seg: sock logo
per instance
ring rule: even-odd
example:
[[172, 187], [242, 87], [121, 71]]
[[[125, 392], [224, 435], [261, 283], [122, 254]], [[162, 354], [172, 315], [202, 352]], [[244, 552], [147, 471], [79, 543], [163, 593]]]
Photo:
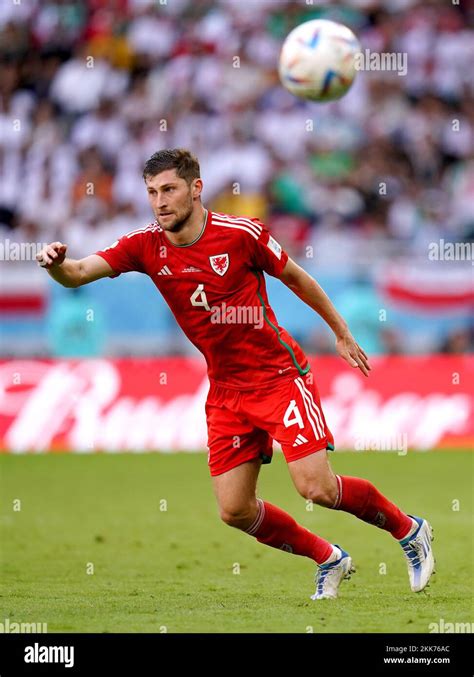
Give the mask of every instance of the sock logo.
[[285, 551], [289, 553], [293, 553], [293, 549], [292, 546], [286, 543], [283, 543], [280, 547], [280, 549]]
[[378, 512], [375, 517], [372, 523], [376, 526], [380, 528], [383, 528], [386, 522], [386, 517], [384, 513], [380, 512]]

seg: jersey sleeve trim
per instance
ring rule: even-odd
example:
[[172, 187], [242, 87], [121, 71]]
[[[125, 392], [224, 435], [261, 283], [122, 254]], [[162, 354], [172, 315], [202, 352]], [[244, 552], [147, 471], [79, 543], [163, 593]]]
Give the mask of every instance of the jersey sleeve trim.
[[110, 258], [107, 254], [107, 251], [103, 251], [101, 250], [94, 253], [104, 259], [112, 269], [114, 273], [108, 276], [110, 279], [118, 277], [121, 273], [116, 271], [110, 260]]
[[216, 225], [243, 230], [251, 235], [254, 239], [258, 240], [262, 232], [263, 228], [249, 219], [237, 217], [231, 219], [225, 218], [217, 214], [213, 213], [213, 221]]

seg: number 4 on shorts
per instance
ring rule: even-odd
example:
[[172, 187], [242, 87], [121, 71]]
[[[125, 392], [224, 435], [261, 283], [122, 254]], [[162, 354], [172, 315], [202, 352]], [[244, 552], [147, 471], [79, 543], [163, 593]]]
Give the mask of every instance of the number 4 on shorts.
[[[304, 424], [302, 418], [295, 400], [293, 398], [288, 406], [284, 415], [283, 421], [286, 428], [297, 423], [300, 429], [304, 429]], [[293, 418], [289, 417], [294, 414]]]

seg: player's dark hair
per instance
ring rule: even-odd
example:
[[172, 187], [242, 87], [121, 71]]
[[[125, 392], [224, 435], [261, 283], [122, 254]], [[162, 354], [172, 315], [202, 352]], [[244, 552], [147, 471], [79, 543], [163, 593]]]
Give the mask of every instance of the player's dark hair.
[[145, 164], [142, 178], [153, 177], [164, 171], [171, 169], [176, 169], [177, 176], [184, 179], [189, 184], [195, 179], [200, 177], [200, 167], [197, 158], [188, 150], [181, 148], [167, 149], [161, 150], [155, 153], [149, 158]]

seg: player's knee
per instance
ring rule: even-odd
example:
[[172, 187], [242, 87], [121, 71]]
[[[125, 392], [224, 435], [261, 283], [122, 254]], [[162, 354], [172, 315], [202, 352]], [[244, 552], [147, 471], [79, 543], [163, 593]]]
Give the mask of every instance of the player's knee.
[[337, 486], [335, 486], [331, 483], [325, 484], [321, 484], [309, 483], [299, 488], [299, 491], [302, 496], [316, 504], [329, 508], [333, 506], [337, 497]]
[[228, 525], [236, 528], [245, 529], [253, 523], [255, 517], [256, 508], [250, 504], [249, 505], [229, 506], [220, 508], [220, 517], [223, 522]]

